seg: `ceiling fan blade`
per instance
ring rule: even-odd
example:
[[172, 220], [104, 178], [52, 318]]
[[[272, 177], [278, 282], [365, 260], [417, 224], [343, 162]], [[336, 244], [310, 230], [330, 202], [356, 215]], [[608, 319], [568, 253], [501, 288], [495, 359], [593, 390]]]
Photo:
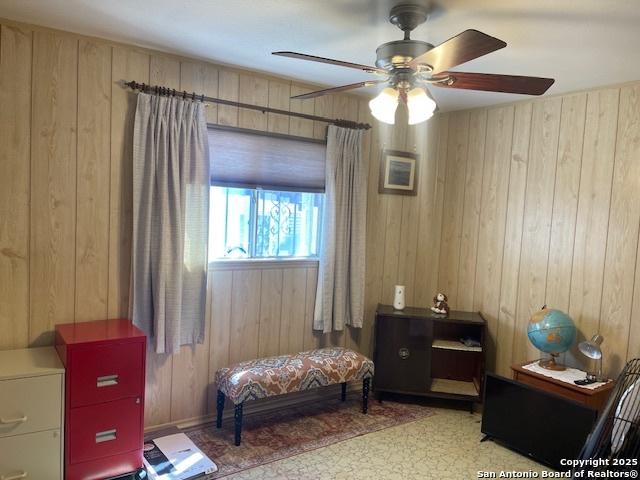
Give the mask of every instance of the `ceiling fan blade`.
[[306, 99], [313, 98], [325, 95], [349, 90], [376, 85], [378, 84], [387, 82], [387, 79], [384, 80], [366, 81], [345, 85], [311, 92], [303, 94], [290, 97], [292, 99]]
[[417, 68], [419, 64], [428, 64], [433, 68], [432, 73], [434, 74], [438, 73], [505, 47], [507, 44], [503, 41], [476, 30], [471, 29], [462, 32], [412, 60], [408, 65], [412, 68]]
[[551, 78], [546, 78], [522, 76], [476, 73], [454, 72], [443, 72], [432, 79], [451, 77], [452, 82], [433, 83], [434, 86], [452, 88], [476, 90], [532, 95], [541, 95], [549, 89], [555, 80]]
[[369, 73], [387, 73], [387, 71], [383, 69], [371, 66], [348, 62], [328, 58], [304, 54], [295, 52], [285, 51], [281, 51], [277, 52], [272, 52], [273, 55], [282, 56], [292, 58], [300, 59], [344, 67], [359, 69]]

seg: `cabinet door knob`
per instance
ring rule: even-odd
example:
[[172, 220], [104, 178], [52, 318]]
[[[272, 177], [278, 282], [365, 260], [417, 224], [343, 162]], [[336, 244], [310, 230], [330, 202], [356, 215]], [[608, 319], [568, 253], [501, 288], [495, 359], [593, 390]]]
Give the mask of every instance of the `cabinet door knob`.
[[0, 475], [0, 480], [17, 480], [27, 478], [28, 474], [26, 471], [20, 471], [22, 472], [11, 475]]
[[404, 347], [403, 347], [399, 349], [398, 354], [402, 360], [406, 359], [410, 356], [410, 352], [408, 348]]
[[[10, 419], [7, 419], [3, 417], [0, 417], [0, 424], [5, 425], [21, 423], [23, 423], [27, 421], [27, 417], [28, 416], [24, 415], [22, 417]], [[2, 477], [0, 477], [0, 480], [9, 480]], [[24, 477], [20, 477], [18, 478], [22, 478]]]

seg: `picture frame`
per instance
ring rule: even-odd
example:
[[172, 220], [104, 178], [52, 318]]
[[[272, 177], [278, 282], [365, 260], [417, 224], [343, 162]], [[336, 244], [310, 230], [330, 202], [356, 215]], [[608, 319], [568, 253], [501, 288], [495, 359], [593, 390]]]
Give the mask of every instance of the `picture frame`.
[[383, 149], [380, 164], [379, 187], [379, 193], [389, 194], [410, 195], [417, 195], [418, 171], [418, 165], [419, 155], [413, 153], [387, 149]]

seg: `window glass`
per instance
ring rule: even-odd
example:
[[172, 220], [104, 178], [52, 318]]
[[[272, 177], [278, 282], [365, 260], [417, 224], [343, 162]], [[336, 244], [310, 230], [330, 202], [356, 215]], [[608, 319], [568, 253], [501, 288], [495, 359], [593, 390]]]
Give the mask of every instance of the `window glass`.
[[282, 257], [317, 257], [319, 250], [321, 217], [324, 194], [318, 193], [281, 191], [211, 186], [210, 241], [210, 259], [229, 258], [244, 258], [257, 257], [261, 258]]
[[250, 249], [249, 244], [251, 238], [253, 193], [251, 189], [211, 187], [210, 194], [209, 258], [244, 258], [249, 256]]

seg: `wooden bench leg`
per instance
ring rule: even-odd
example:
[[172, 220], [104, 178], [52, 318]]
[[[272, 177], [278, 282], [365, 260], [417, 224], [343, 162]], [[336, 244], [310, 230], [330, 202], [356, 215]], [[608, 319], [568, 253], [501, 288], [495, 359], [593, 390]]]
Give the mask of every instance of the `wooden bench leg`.
[[348, 383], [345, 382], [341, 383], [341, 401], [346, 401], [347, 384]]
[[241, 403], [236, 405], [235, 406], [235, 411], [234, 415], [235, 425], [235, 446], [239, 446], [241, 442], [242, 419], [243, 413], [243, 404]]
[[217, 412], [216, 427], [221, 429], [222, 425], [222, 418], [225, 400], [225, 395], [222, 391], [218, 390], [217, 393]]
[[363, 379], [363, 383], [362, 404], [362, 410], [363, 414], [367, 414], [368, 410], [368, 398], [370, 386], [370, 378], [368, 377]]

